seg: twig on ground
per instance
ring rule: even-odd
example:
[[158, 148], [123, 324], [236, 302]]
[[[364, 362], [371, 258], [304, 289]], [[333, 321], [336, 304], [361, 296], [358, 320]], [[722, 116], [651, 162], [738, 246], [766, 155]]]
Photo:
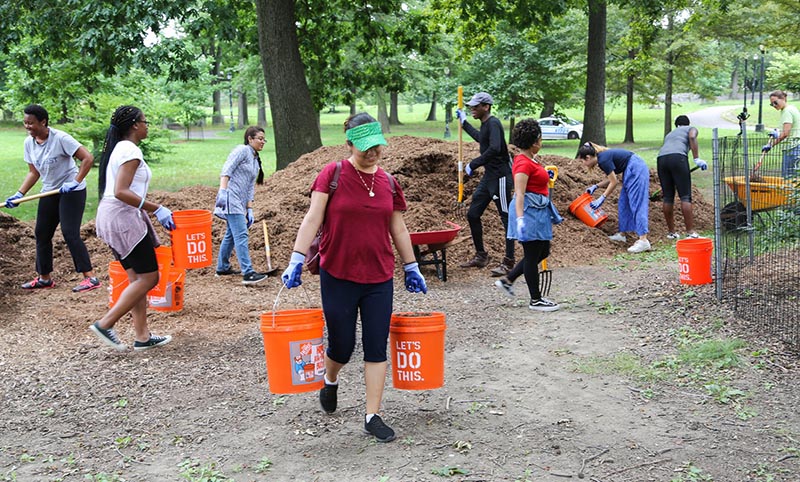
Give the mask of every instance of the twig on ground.
[[606, 448], [600, 452], [599, 453], [588, 458], [584, 458], [582, 462], [580, 470], [578, 472], [578, 476], [579, 478], [583, 478], [584, 473], [584, 469], [586, 465], [586, 463], [591, 461], [601, 456], [610, 451], [610, 448]]
[[446, 410], [450, 410], [450, 404], [452, 400], [452, 397], [450, 396], [448, 396], [446, 403]]
[[473, 400], [457, 400], [453, 402], [455, 403], [493, 403], [496, 401], [492, 399], [475, 399]]
[[660, 459], [654, 461], [648, 462], [625, 468], [606, 474], [606, 476], [611, 476], [615, 475], [635, 469], [670, 461], [673, 459]]
[[776, 463], [781, 462], [785, 460], [793, 458], [797, 458], [799, 456], [796, 454], [787, 454], [783, 456], [776, 460]]
[[552, 471], [550, 471], [549, 474], [553, 476], [567, 478], [572, 478], [574, 474], [562, 473]]

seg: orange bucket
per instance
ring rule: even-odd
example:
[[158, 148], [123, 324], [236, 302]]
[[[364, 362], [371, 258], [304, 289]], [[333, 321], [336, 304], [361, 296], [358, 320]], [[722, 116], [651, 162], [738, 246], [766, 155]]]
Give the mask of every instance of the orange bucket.
[[206, 267], [212, 265], [212, 238], [211, 234], [212, 222], [212, 212], [207, 210], [184, 210], [172, 212], [176, 228], [170, 232], [173, 254], [173, 261], [176, 268], [183, 269], [192, 269]]
[[415, 390], [428, 390], [442, 387], [444, 383], [444, 348], [446, 324], [444, 312], [431, 312], [429, 313], [396, 313], [392, 315], [390, 327], [390, 338], [393, 386], [398, 389]]
[[162, 245], [156, 248], [155, 248], [158, 266], [159, 278], [158, 284], [149, 291], [148, 294], [156, 296], [163, 296], [166, 292], [169, 274], [172, 263], [172, 249], [168, 246]]
[[269, 388], [270, 392], [278, 394], [299, 393], [317, 390], [323, 388], [325, 369], [325, 352], [323, 344], [323, 332], [324, 322], [322, 309], [297, 309], [266, 312], [261, 315], [261, 329], [264, 345]]
[[592, 201], [592, 197], [589, 193], [584, 193], [569, 205], [568, 210], [574, 215], [588, 226], [594, 228], [600, 227], [607, 219], [608, 217], [602, 209], [592, 210], [590, 204]]
[[711, 269], [711, 261], [713, 249], [713, 243], [711, 239], [707, 238], [688, 238], [677, 241], [676, 246], [681, 284], [696, 285], [707, 284], [712, 282]]
[[154, 310], [167, 312], [172, 311], [179, 311], [183, 308], [184, 294], [184, 283], [186, 271], [182, 269], [170, 268], [165, 292], [163, 296], [154, 295], [152, 290], [149, 291], [147, 297], [149, 307]]
[[109, 265], [109, 283], [108, 287], [109, 295], [109, 308], [113, 307], [126, 287], [129, 285], [129, 280], [126, 272], [119, 261], [111, 261]]

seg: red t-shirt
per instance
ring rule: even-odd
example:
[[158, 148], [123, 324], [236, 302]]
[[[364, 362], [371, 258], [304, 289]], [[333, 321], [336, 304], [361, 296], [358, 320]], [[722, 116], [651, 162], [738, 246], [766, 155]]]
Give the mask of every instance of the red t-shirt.
[[527, 174], [528, 178], [526, 188], [526, 192], [548, 195], [549, 193], [548, 189], [549, 175], [543, 166], [532, 160], [523, 154], [519, 154], [514, 158], [512, 172], [514, 176], [519, 173]]
[[[385, 282], [393, 277], [395, 260], [390, 233], [390, 223], [393, 212], [407, 210], [403, 192], [395, 181], [396, 196], [393, 196], [389, 179], [384, 170], [379, 167], [374, 176], [374, 197], [369, 197], [368, 186], [372, 186], [372, 175], [358, 172], [350, 162], [344, 159], [336, 190], [329, 198], [320, 243], [320, 266], [336, 278], [364, 284]], [[313, 191], [328, 193], [336, 165], [335, 161], [326, 165], [317, 177], [311, 187]]]

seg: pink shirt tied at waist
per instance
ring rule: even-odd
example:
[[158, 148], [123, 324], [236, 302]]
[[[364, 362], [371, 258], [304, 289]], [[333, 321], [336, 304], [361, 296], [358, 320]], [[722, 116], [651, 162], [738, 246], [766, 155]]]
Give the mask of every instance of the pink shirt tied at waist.
[[97, 235], [122, 259], [126, 258], [137, 244], [149, 234], [156, 248], [161, 244], [146, 211], [132, 206], [112, 197], [104, 197], [97, 208], [96, 227]]

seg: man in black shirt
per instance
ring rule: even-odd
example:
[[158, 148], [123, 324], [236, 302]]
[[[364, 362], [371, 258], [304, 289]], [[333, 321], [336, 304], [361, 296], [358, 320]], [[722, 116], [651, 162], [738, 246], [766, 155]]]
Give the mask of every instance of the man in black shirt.
[[466, 122], [466, 114], [459, 109], [456, 113], [464, 129], [475, 141], [479, 142], [481, 155], [467, 164], [464, 172], [469, 176], [480, 167], [484, 167], [484, 174], [473, 194], [467, 216], [476, 253], [471, 260], [460, 266], [464, 268], [476, 267], [481, 269], [489, 264], [489, 256], [484, 246], [481, 218], [490, 201], [494, 201], [500, 215], [504, 230], [503, 237], [506, 243], [505, 256], [499, 266], [492, 271], [492, 276], [504, 276], [514, 265], [514, 242], [506, 237], [509, 205], [513, 189], [511, 162], [501, 121], [491, 114], [493, 99], [488, 93], [478, 92], [465, 104], [469, 107], [472, 117], [481, 121], [480, 131]]

